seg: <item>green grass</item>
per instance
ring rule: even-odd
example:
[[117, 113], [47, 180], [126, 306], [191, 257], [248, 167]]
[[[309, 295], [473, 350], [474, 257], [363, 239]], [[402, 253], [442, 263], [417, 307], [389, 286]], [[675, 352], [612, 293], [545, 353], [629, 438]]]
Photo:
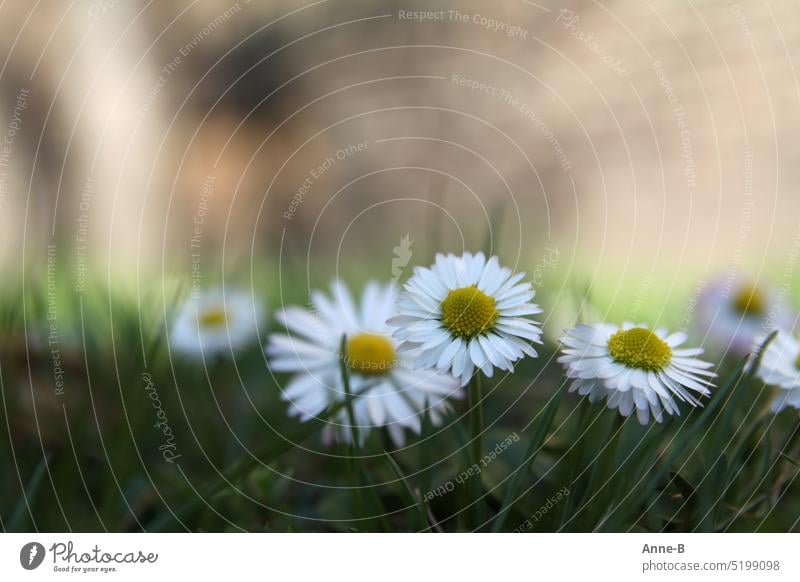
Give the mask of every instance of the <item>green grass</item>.
[[[477, 473], [463, 478], [474, 462], [465, 398], [444, 426], [433, 428], [426, 417], [422, 435], [395, 452], [386, 434], [374, 430], [358, 451], [320, 442], [320, 423], [302, 424], [288, 417], [279, 393], [286, 376], [270, 374], [260, 347], [255, 344], [232, 360], [203, 364], [169, 355], [164, 322], [188, 289], [172, 283], [125, 292], [95, 287], [79, 295], [63, 284], [49, 297], [44, 279], [28, 279], [24, 301], [21, 287], [8, 287], [0, 302], [0, 369], [3, 436], [0, 440], [0, 516], [4, 531], [474, 531], [797, 531], [800, 501], [797, 415], [787, 411], [777, 417], [766, 412], [770, 391], [731, 362], [721, 362], [718, 387], [704, 409], [689, 410], [663, 424], [644, 427], [598, 405], [591, 405], [566, 392], [552, 341], [542, 348], [540, 358], [523, 360], [514, 375], [485, 380], [483, 454], [512, 441]], [[306, 304], [306, 289], [326, 284], [326, 273], [319, 268], [308, 282], [304, 272], [282, 272], [265, 265], [253, 287], [270, 310], [282, 302]], [[176, 462], [166, 462], [158, 448], [164, 444], [144, 375], [148, 373], [174, 436]], [[677, 324], [685, 297], [673, 297], [669, 306], [645, 300], [637, 319]], [[563, 278], [537, 297], [547, 311], [577, 304], [575, 286]], [[64, 394], [57, 394], [51, 349], [47, 342], [49, 305], [55, 305]], [[604, 308], [615, 286], [593, 290], [595, 305]], [[611, 306], [609, 320], [625, 318], [625, 307]], [[359, 283], [369, 276], [368, 270], [347, 275]], [[629, 308], [635, 293], [616, 300]]]

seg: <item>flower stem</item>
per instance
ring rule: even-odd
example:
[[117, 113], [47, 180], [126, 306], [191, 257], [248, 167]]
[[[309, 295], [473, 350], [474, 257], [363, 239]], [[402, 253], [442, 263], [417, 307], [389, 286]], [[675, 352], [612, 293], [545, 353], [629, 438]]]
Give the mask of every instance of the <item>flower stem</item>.
[[340, 359], [340, 368], [345, 396], [346, 407], [351, 435], [351, 441], [354, 449], [357, 449], [359, 443], [358, 430], [358, 426], [356, 425], [353, 407], [353, 399], [350, 387], [350, 383], [349, 372], [344, 354], [346, 354], [347, 338], [346, 334], [343, 334], [341, 339], [340, 352], [342, 355]]
[[354, 509], [359, 518], [365, 518], [364, 504], [361, 493], [362, 482], [356, 463], [356, 459], [359, 454], [359, 443], [358, 428], [355, 421], [355, 416], [353, 408], [353, 401], [350, 386], [349, 372], [344, 354], [346, 354], [347, 339], [346, 334], [342, 334], [340, 349], [340, 369], [345, 397], [345, 405], [347, 413], [350, 433], [350, 438], [346, 448], [346, 463], [351, 483]]
[[470, 422], [472, 438], [472, 460], [479, 468], [482, 457], [483, 447], [483, 440], [484, 420], [482, 404], [482, 388], [480, 374], [476, 373], [470, 381], [469, 391]]
[[484, 522], [483, 507], [481, 502], [482, 490], [480, 471], [483, 451], [483, 439], [484, 423], [482, 403], [482, 390], [480, 374], [476, 373], [471, 380], [468, 391], [471, 434], [471, 458], [473, 465], [469, 468], [470, 472], [474, 469], [478, 471], [469, 481], [469, 494], [471, 507], [467, 514], [471, 519], [472, 527], [477, 529]]

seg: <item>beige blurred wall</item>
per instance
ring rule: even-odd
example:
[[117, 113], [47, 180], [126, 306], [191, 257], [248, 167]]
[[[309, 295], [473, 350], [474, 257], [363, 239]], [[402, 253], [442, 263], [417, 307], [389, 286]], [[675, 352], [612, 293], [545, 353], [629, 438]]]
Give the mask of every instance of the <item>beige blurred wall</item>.
[[[53, 1], [4, 3], [0, 52], [4, 57], [0, 133], [9, 128], [20, 89], [31, 90], [8, 161], [0, 210], [0, 223], [9, 241], [1, 251], [5, 264], [19, 264], [22, 244], [35, 258], [49, 241], [52, 223], [66, 247], [85, 233], [91, 264], [126, 271], [138, 261], [146, 270], [190, 270], [191, 242], [200, 212], [203, 259], [209, 266], [223, 254], [235, 263], [276, 253], [281, 240], [300, 255], [391, 256], [391, 248], [407, 232], [421, 243], [477, 246], [493, 203], [501, 200], [506, 206], [498, 245], [507, 254], [535, 260], [543, 244], [555, 245], [586, 268], [624, 272], [626, 265], [661, 271], [784, 264], [800, 230], [796, 184], [799, 87], [794, 64], [800, 47], [800, 6], [793, 2], [522, 2], [326, 2], [310, 8], [299, 2], [176, 2], [152, 4], [108, 0], [75, 6]], [[285, 214], [310, 171], [340, 150], [363, 142], [369, 145], [316, 178], [288, 220]], [[247, 67], [269, 53], [270, 79], [232, 83]], [[400, 17], [400, 10], [445, 10], [446, 18], [421, 22]], [[293, 79], [265, 103], [258, 94]], [[494, 31], [482, 18], [499, 22]], [[459, 82], [484, 84], [473, 90]]]

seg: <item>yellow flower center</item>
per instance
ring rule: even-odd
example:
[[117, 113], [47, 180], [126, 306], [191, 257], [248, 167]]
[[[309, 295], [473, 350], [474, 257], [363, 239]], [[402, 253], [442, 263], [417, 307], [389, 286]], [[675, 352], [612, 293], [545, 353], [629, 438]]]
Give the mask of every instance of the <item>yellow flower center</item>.
[[667, 367], [672, 358], [672, 351], [669, 345], [648, 329], [642, 328], [633, 328], [628, 330], [620, 330], [611, 337], [608, 343], [609, 353], [615, 361], [628, 367], [650, 371], [660, 371]]
[[795, 365], [797, 369], [800, 369], [800, 355], [799, 353], [795, 361]]
[[734, 297], [733, 304], [735, 310], [745, 316], [761, 316], [765, 314], [766, 307], [764, 298], [760, 291], [752, 284], [747, 284], [741, 288], [736, 296]]
[[348, 340], [346, 348], [346, 363], [352, 371], [365, 375], [382, 375], [387, 373], [396, 362], [396, 354], [392, 342], [385, 336], [367, 333], [361, 333], [355, 335]]
[[210, 309], [199, 314], [199, 325], [203, 328], [213, 328], [225, 326], [227, 320], [226, 312], [222, 309]]
[[442, 314], [442, 322], [454, 335], [467, 339], [471, 339], [492, 329], [498, 319], [499, 315], [494, 298], [487, 295], [474, 286], [451, 290], [441, 304]]

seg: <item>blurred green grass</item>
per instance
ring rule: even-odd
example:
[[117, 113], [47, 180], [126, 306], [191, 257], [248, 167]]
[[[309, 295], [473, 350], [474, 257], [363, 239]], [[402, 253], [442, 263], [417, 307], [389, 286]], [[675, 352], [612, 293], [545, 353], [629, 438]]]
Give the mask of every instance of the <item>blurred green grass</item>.
[[[203, 363], [169, 355], [165, 324], [191, 289], [179, 280], [115, 287], [90, 286], [80, 295], [64, 277], [48, 289], [46, 275], [27, 277], [25, 285], [7, 285], [0, 298], [2, 406], [6, 434], [1, 443], [0, 516], [5, 531], [238, 531], [338, 531], [380, 529], [404, 531], [418, 528], [418, 513], [383, 450], [392, 450], [387, 435], [373, 430], [358, 462], [369, 477], [367, 514], [355, 514], [344, 447], [323, 445], [316, 433], [290, 447], [285, 438], [314, 430], [289, 418], [279, 395], [285, 376], [271, 374], [257, 343], [228, 360]], [[662, 426], [641, 427], [630, 419], [622, 425], [614, 412], [564, 396], [551, 425], [541, 427], [543, 408], [562, 380], [552, 338], [541, 350], [540, 359], [522, 361], [514, 375], [487, 380], [486, 451], [515, 434], [520, 440], [490, 462], [468, 486], [457, 479], [470, 465], [463, 425], [466, 402], [459, 403], [447, 424], [393, 454], [411, 489], [421, 496], [451, 482], [453, 491], [427, 497], [431, 528], [452, 531], [491, 529], [489, 518], [499, 511], [513, 476], [519, 472], [521, 494], [507, 511], [503, 529], [530, 531], [790, 531], [800, 515], [800, 488], [797, 483], [796, 414], [788, 412], [776, 417], [764, 413], [770, 392], [751, 378], [731, 386], [730, 393], [713, 395], [714, 415], [690, 410]], [[601, 284], [576, 283], [563, 263], [547, 271], [536, 299], [545, 307], [546, 326], [571, 325], [585, 296], [608, 321], [635, 320], [679, 326], [694, 283], [685, 279], [665, 298], [671, 276], [651, 277], [646, 286], [622, 285], [612, 278]], [[270, 313], [283, 304], [307, 304], [308, 289], [328, 286], [330, 269], [321, 264], [309, 269], [299, 263], [254, 265], [252, 278], [235, 282], [260, 298]], [[166, 462], [158, 449], [164, 441], [142, 376], [148, 373], [175, 438], [179, 463]], [[64, 379], [64, 394], [58, 395], [48, 334], [51, 322], [57, 323], [58, 351]], [[376, 265], [341, 273], [355, 287], [389, 267]], [[527, 445], [536, 430], [547, 436], [533, 463], [524, 462]], [[465, 509], [474, 485], [481, 484], [481, 522]], [[723, 362], [720, 380], [733, 373], [734, 363]], [[280, 454], [258, 459], [252, 451], [279, 450]], [[542, 513], [564, 487], [570, 493]], [[387, 512], [385, 520], [371, 520], [369, 511]]]

